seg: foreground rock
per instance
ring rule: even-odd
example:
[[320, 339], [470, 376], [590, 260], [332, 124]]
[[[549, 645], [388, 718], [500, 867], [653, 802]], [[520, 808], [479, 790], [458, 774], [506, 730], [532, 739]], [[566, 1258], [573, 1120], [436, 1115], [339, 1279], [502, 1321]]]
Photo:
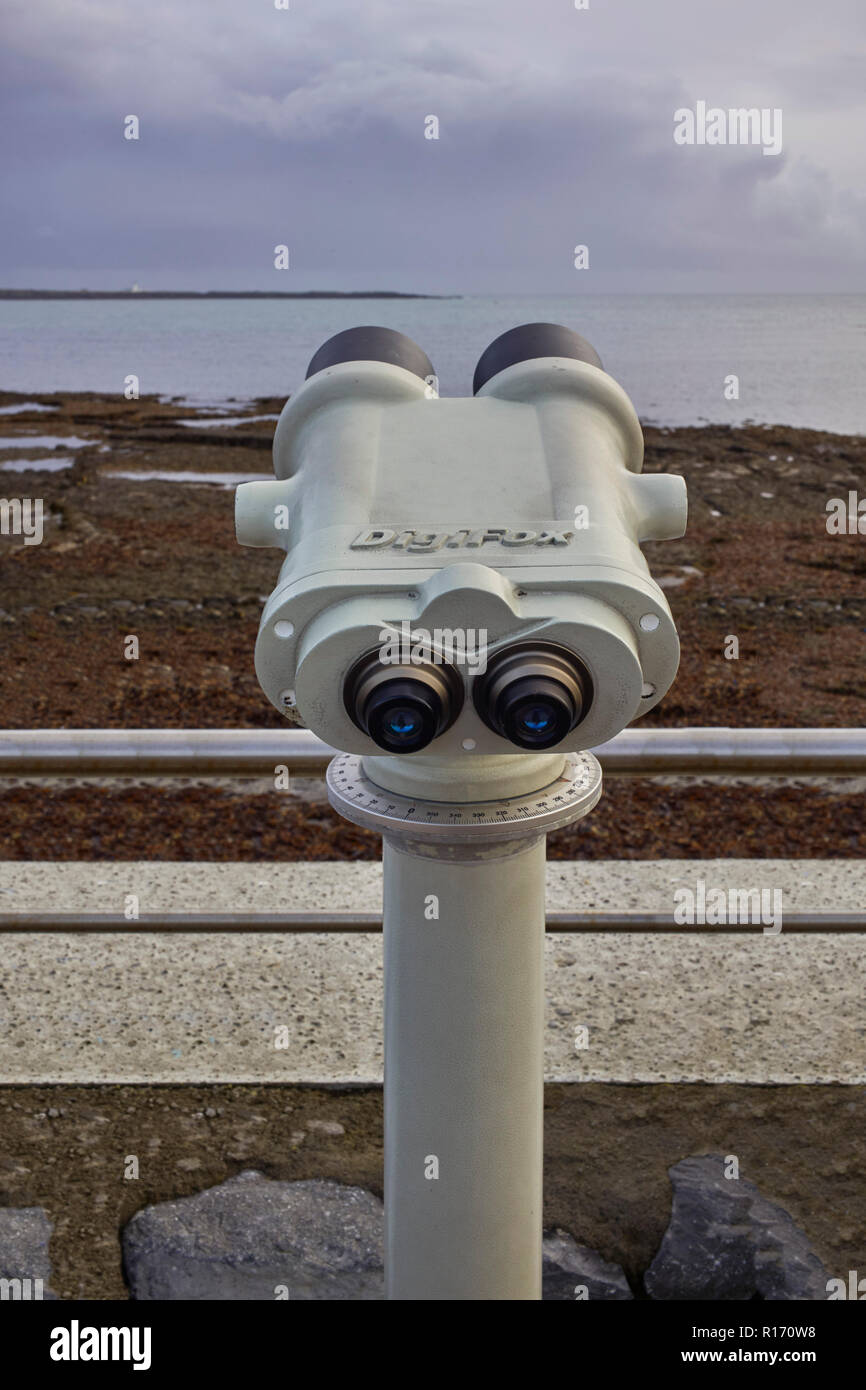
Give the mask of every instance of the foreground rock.
[[51, 1274], [49, 1243], [52, 1231], [52, 1224], [43, 1208], [0, 1208], [0, 1300], [54, 1300], [57, 1296], [47, 1287]]
[[143, 1209], [128, 1223], [123, 1236], [124, 1259], [132, 1297], [138, 1300], [273, 1300], [284, 1296], [292, 1300], [367, 1300], [383, 1298], [383, 1210], [381, 1201], [365, 1190], [328, 1181], [276, 1182], [256, 1172], [247, 1172], [192, 1197]]
[[668, 1170], [674, 1190], [671, 1220], [658, 1252], [645, 1277], [646, 1290], [654, 1300], [749, 1300], [756, 1296], [771, 1301], [827, 1299], [827, 1272], [788, 1213], [762, 1196], [757, 1187], [747, 1180], [725, 1178], [725, 1159], [715, 1154], [685, 1158]]
[[622, 1269], [619, 1265], [606, 1262], [597, 1252], [577, 1244], [569, 1234], [561, 1230], [557, 1230], [543, 1237], [543, 1300], [593, 1301], [598, 1300], [626, 1300], [634, 1298]]

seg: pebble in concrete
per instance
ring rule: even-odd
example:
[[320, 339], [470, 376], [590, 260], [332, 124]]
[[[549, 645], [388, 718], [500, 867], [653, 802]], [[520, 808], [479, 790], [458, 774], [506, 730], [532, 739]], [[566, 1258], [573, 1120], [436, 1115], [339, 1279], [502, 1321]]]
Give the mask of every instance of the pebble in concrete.
[[769, 1301], [827, 1299], [827, 1272], [788, 1213], [762, 1196], [757, 1187], [743, 1178], [725, 1178], [726, 1160], [717, 1154], [685, 1158], [668, 1170], [674, 1190], [671, 1219], [659, 1250], [644, 1279], [650, 1297], [657, 1300], [749, 1300], [756, 1296]]
[[0, 1300], [54, 1300], [57, 1296], [48, 1287], [51, 1271], [49, 1255], [49, 1243], [52, 1231], [52, 1224], [42, 1207], [26, 1208], [0, 1208]]

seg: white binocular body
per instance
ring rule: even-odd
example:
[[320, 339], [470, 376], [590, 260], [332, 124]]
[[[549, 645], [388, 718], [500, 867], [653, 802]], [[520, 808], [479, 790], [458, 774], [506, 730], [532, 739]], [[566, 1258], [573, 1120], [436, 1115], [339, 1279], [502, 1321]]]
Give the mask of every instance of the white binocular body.
[[236, 491], [237, 537], [244, 545], [281, 547], [286, 553], [276, 586], [264, 608], [256, 648], [256, 671], [266, 695], [279, 710], [338, 749], [357, 754], [425, 752], [450, 757], [544, 751], [575, 752], [603, 743], [660, 700], [676, 675], [680, 648], [667, 600], [650, 574], [639, 543], [682, 536], [687, 517], [686, 482], [679, 476], [641, 473], [644, 440], [634, 407], [583, 338], [555, 325], [530, 324], [503, 335], [481, 356], [471, 398], [439, 398], [432, 366], [416, 344], [389, 329], [359, 328], [339, 334], [315, 354], [305, 382], [284, 407], [274, 436], [274, 481], [242, 484]]

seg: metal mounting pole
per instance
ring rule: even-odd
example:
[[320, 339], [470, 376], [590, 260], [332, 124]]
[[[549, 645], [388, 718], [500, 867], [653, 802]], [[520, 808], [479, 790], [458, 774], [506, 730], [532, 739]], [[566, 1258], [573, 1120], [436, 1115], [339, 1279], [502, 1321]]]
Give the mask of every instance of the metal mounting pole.
[[[384, 839], [386, 1281], [388, 1298], [418, 1300], [529, 1300], [541, 1297], [541, 1233], [544, 983], [543, 979], [545, 834], [590, 812], [601, 794], [601, 769], [592, 754], [474, 759], [470, 783], [463, 768], [414, 759], [337, 757], [328, 770], [328, 794], [335, 808], [353, 822], [382, 831]], [[436, 793], [436, 799], [412, 795], [413, 785]]]

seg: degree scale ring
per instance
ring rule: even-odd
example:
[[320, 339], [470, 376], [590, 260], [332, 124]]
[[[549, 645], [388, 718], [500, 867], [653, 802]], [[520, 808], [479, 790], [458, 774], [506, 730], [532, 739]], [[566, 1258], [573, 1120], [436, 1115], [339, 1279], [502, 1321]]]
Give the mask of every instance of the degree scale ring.
[[588, 752], [567, 755], [561, 776], [542, 789], [521, 796], [474, 802], [438, 801], [415, 798], [387, 791], [373, 783], [363, 770], [360, 756], [340, 753], [328, 766], [326, 779], [329, 799], [333, 807], [350, 822], [384, 833], [395, 832], [404, 835], [411, 826], [412, 840], [430, 842], [499, 841], [546, 833], [586, 815], [601, 798], [602, 776], [599, 761]]

